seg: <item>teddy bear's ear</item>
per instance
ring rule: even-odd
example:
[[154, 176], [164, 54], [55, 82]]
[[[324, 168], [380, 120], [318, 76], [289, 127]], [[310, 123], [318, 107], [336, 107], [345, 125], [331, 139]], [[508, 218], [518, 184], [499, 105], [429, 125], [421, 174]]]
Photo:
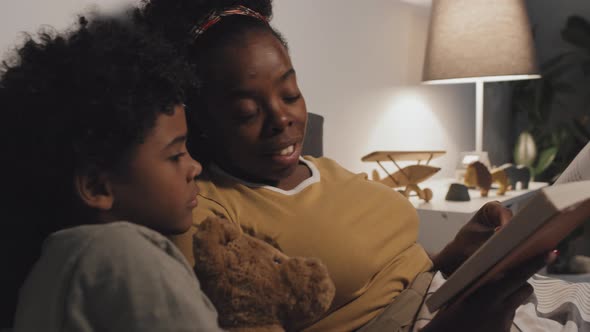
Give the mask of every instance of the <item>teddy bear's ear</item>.
[[225, 256], [228, 251], [226, 247], [232, 241], [234, 236], [231, 232], [231, 227], [227, 227], [226, 224], [230, 224], [228, 221], [220, 218], [210, 217], [199, 224], [196, 231], [193, 236], [193, 252], [195, 260], [195, 271], [200, 280], [203, 278], [207, 279], [223, 269]]
[[223, 218], [215, 217], [209, 217], [198, 226], [195, 236], [195, 241], [204, 241], [209, 242], [213, 241], [221, 245], [226, 245], [240, 236], [240, 230], [238, 226]]
[[233, 223], [223, 218], [219, 218], [218, 220], [223, 228], [227, 243], [228, 242], [230, 242], [238, 238], [242, 235], [239, 225]]

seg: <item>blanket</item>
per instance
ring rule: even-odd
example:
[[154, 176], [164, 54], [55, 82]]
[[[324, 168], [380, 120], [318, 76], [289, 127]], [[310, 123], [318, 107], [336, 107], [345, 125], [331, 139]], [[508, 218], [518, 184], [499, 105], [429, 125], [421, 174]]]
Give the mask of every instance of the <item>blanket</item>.
[[[533, 294], [516, 312], [512, 327], [510, 332], [543, 332], [547, 331], [556, 332], [590, 332], [590, 282], [571, 282], [536, 274], [527, 281], [535, 288]], [[418, 332], [423, 327], [433, 318], [436, 313], [431, 313], [423, 303], [417, 315], [412, 331]], [[438, 271], [432, 281], [426, 296], [427, 298], [446, 281]]]

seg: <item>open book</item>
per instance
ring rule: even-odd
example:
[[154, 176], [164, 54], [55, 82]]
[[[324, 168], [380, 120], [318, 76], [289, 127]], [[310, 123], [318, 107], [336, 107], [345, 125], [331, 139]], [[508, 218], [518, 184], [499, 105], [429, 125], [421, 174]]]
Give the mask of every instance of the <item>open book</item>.
[[577, 155], [560, 176], [554, 184], [559, 184], [569, 182], [579, 181], [586, 180], [590, 180], [590, 143], [588, 143]]
[[548, 253], [556, 247], [565, 237], [590, 218], [590, 181], [581, 181], [553, 185], [539, 190], [512, 219], [507, 225], [495, 234], [455, 271], [451, 276], [426, 302], [431, 313], [450, 302], [461, 300], [485, 283], [507, 270], [515, 267], [527, 260], [544, 253]]

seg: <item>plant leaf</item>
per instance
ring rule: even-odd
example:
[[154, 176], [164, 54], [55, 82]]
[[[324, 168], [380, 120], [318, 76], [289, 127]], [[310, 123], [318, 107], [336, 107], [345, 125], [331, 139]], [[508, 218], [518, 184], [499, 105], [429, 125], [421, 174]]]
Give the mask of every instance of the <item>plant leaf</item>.
[[577, 15], [572, 15], [567, 19], [566, 27], [562, 30], [561, 34], [563, 39], [572, 44], [585, 49], [590, 49], [590, 23], [582, 17]]
[[567, 51], [563, 53], [553, 57], [540, 65], [541, 71], [544, 78], [548, 79], [560, 74], [566, 69], [571, 66], [579, 63], [570, 58], [574, 57], [577, 53], [574, 51]]
[[539, 160], [534, 170], [534, 174], [538, 175], [539, 174], [540, 174], [548, 168], [555, 159], [556, 156], [558, 151], [558, 147], [554, 146], [555, 147], [551, 147], [544, 150], [540, 153]]

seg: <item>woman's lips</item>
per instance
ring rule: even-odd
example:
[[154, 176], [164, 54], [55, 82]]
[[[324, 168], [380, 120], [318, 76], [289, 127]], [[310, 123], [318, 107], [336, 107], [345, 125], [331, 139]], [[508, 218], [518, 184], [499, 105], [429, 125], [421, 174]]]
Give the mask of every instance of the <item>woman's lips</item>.
[[300, 144], [292, 144], [270, 155], [271, 159], [276, 163], [286, 167], [290, 166], [294, 164], [298, 163], [300, 152]]
[[294, 144], [285, 148], [280, 151], [279, 151], [278, 155], [282, 156], [286, 156], [290, 155], [294, 152], [295, 144]]

